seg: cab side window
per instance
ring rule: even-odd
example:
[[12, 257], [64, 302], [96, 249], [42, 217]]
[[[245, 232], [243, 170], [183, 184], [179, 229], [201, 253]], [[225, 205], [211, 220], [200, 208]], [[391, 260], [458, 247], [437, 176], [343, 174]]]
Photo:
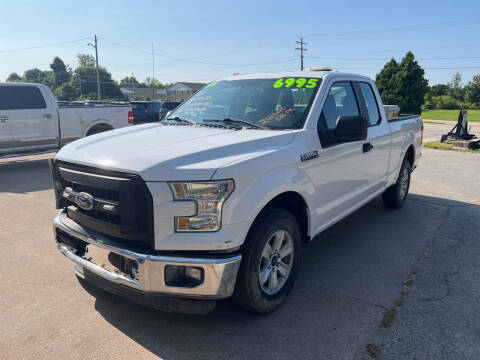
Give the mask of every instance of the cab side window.
[[9, 108], [11, 110], [22, 110], [41, 109], [45, 109], [47, 106], [43, 97], [40, 91], [37, 87], [29, 86], [5, 86], [8, 92]]
[[360, 114], [358, 104], [351, 83], [347, 81], [342, 82], [335, 82], [331, 87], [328, 94], [321, 113], [321, 119], [326, 125], [327, 129], [335, 129], [338, 117], [345, 115], [359, 116]]
[[365, 100], [365, 104], [367, 109], [368, 114], [368, 118], [370, 126], [374, 126], [380, 123], [381, 118], [375, 96], [370, 85], [366, 83], [359, 83], [360, 88], [363, 96]]

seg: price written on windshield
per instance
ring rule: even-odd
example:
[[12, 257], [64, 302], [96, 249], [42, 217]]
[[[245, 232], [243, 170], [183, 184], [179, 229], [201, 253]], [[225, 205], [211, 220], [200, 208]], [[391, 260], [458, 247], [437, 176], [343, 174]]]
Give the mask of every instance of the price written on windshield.
[[318, 79], [312, 78], [308, 79], [304, 78], [281, 78], [277, 80], [276, 80], [273, 85], [274, 88], [283, 88], [281, 87], [289, 88], [293, 86], [293, 87], [300, 88], [304, 87], [307, 88], [315, 88], [318, 84]]

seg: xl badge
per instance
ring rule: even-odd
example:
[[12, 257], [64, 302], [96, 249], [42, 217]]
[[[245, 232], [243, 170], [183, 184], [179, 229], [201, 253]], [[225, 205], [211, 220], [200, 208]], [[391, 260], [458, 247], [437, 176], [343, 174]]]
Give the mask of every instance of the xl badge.
[[300, 157], [302, 162], [309, 160], [314, 159], [319, 157], [319, 154], [317, 150], [301, 154], [301, 156]]
[[86, 210], [92, 210], [94, 206], [94, 198], [89, 194], [84, 192], [80, 192], [79, 194], [78, 192], [75, 198], [75, 202], [81, 209]]

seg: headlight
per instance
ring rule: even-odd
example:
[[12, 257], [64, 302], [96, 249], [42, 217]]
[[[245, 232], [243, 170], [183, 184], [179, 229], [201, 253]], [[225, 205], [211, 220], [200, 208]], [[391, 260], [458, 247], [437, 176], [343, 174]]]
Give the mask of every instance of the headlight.
[[173, 182], [169, 183], [173, 193], [175, 200], [194, 200], [197, 204], [197, 211], [195, 216], [189, 217], [175, 217], [175, 231], [180, 232], [207, 232], [218, 231], [221, 226], [221, 222], [222, 208], [223, 204], [233, 191], [235, 186], [234, 182], [231, 178], [230, 180], [213, 181], [205, 182]]

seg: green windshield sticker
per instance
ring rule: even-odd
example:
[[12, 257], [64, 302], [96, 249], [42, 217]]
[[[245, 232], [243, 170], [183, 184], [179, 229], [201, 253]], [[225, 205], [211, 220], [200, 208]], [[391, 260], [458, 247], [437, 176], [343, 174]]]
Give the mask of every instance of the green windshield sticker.
[[318, 84], [318, 79], [314, 79], [312, 78], [307, 80], [306, 78], [281, 78], [277, 80], [276, 80], [274, 84], [273, 85], [274, 88], [281, 88], [283, 87], [288, 88], [292, 87], [301, 88], [303, 87], [308, 88], [315, 88]]
[[213, 82], [205, 86], [206, 88], [214, 86], [218, 84], [218, 81], [214, 82]]

